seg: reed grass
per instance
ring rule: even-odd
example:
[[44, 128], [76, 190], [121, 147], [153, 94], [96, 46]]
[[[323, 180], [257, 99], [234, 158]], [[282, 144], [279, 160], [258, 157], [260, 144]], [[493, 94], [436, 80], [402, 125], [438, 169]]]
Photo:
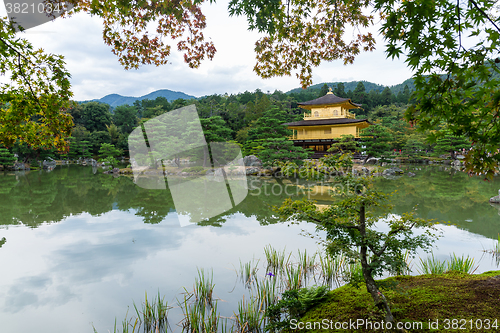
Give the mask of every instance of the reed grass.
[[184, 316], [182, 323], [182, 331], [192, 333], [218, 333], [220, 321], [220, 316], [218, 312], [218, 308], [217, 299], [214, 298], [213, 272], [207, 275], [203, 269], [198, 269], [198, 276], [195, 280], [192, 293], [184, 288], [183, 298], [182, 302], [178, 300], [178, 304], [182, 311]]
[[214, 287], [213, 280], [213, 270], [210, 274], [210, 276], [206, 276], [204, 269], [198, 269], [198, 278], [195, 278], [194, 291], [194, 296], [197, 302], [201, 304], [205, 304], [205, 306], [213, 306], [213, 291]]
[[[265, 249], [267, 273], [263, 279], [257, 276], [259, 260], [254, 260], [244, 263], [240, 262], [240, 269], [237, 273], [249, 289], [250, 296], [241, 300], [238, 304], [237, 309], [230, 318], [223, 318], [218, 311], [218, 300], [214, 293], [213, 272], [199, 269], [192, 291], [184, 288], [183, 299], [177, 301], [184, 317], [181, 323], [182, 332], [196, 333], [263, 332], [269, 318], [265, 316], [267, 307], [278, 304], [284, 292], [296, 289], [304, 304], [315, 302], [325, 295], [327, 291], [335, 283], [340, 286], [343, 281], [356, 283], [363, 276], [360, 261], [348, 263], [348, 258], [342, 253], [334, 257], [320, 251], [310, 255], [305, 251], [298, 251], [297, 262], [290, 262], [291, 254], [284, 250], [278, 251], [268, 245]], [[151, 300], [146, 293], [144, 302], [138, 307], [134, 302], [135, 314], [133, 318], [127, 319], [128, 311], [122, 323], [122, 333], [153, 333], [166, 332], [170, 329], [167, 318], [170, 307], [159, 294]], [[448, 261], [439, 261], [432, 255], [424, 260], [420, 258], [420, 266], [421, 274], [439, 274], [454, 270], [471, 274], [477, 269], [473, 258], [452, 254]], [[401, 253], [401, 259], [407, 264], [397, 274], [410, 274], [410, 252]], [[320, 286], [303, 289], [308, 286], [307, 281], [311, 276], [320, 281]], [[495, 251], [500, 255], [500, 234]], [[115, 319], [114, 333], [120, 333]]]
[[300, 289], [303, 285], [304, 280], [303, 277], [303, 272], [301, 267], [294, 267], [293, 265], [289, 265], [285, 267], [285, 282], [284, 280], [286, 290], [295, 290]]
[[255, 263], [255, 261], [250, 261], [246, 263], [242, 263], [240, 259], [240, 266], [239, 275], [243, 283], [248, 287], [250, 287], [253, 282], [257, 280], [258, 265], [259, 261], [258, 259]]
[[[148, 299], [147, 291], [145, 294], [145, 301], [141, 305], [140, 310], [134, 302], [133, 304], [137, 316], [133, 326], [133, 332], [139, 331], [142, 325], [145, 332], [161, 332], [167, 330], [168, 322], [168, 312], [171, 307], [164, 299], [164, 297], [161, 297], [159, 291], [157, 298], [153, 298], [150, 302]], [[123, 332], [128, 332], [129, 322], [125, 326], [126, 320], [123, 323]], [[124, 330], [126, 326], [128, 330]]]
[[274, 249], [271, 245], [267, 245], [264, 249], [265, 257], [266, 255], [267, 264], [266, 271], [271, 272], [275, 275], [277, 275], [281, 272], [284, 272], [285, 268], [289, 263], [291, 252], [287, 256], [284, 248], [281, 252]]
[[421, 270], [418, 271], [422, 274], [443, 274], [446, 270], [446, 261], [440, 261], [435, 258], [433, 254], [432, 255], [432, 256], [427, 258], [424, 260], [420, 258]]
[[320, 253], [318, 254], [320, 269], [320, 274], [323, 280], [323, 284], [327, 285], [331, 288], [333, 286], [334, 282], [340, 285], [341, 281], [340, 277], [346, 263], [346, 259], [343, 254], [339, 254], [333, 258], [327, 254], [324, 256]]
[[244, 297], [238, 304], [238, 313], [235, 313], [236, 322], [236, 326], [237, 332], [254, 332], [256, 333], [263, 332], [264, 316], [264, 311], [261, 302], [258, 302], [255, 298], [248, 301], [246, 301]]
[[456, 271], [469, 274], [472, 274], [477, 270], [478, 266], [474, 268], [474, 258], [470, 258], [469, 256], [465, 257], [464, 256], [458, 257], [457, 257], [454, 252], [450, 257], [450, 261], [447, 262], [447, 271]]
[[342, 268], [342, 277], [343, 281], [347, 282], [362, 281], [362, 266], [360, 261], [356, 260], [355, 262], [349, 263], [348, 264], [347, 259]]
[[435, 258], [433, 254], [434, 253], [431, 253], [431, 257], [427, 257], [424, 261], [422, 258], [419, 258], [420, 262], [420, 267], [419, 272], [422, 274], [443, 274], [446, 270], [446, 261], [440, 261]]
[[312, 256], [308, 256], [307, 251], [308, 250], [304, 250], [304, 252], [301, 252], [299, 248], [298, 253], [298, 261], [297, 265], [298, 269], [302, 272], [304, 283], [306, 283], [309, 276], [312, 275], [314, 276], [315, 270], [317, 266], [316, 264], [316, 260], [317, 252], [315, 252]]
[[498, 234], [498, 240], [496, 241], [495, 242], [493, 249], [487, 250], [483, 250], [483, 252], [485, 252], [490, 253], [495, 261], [496, 265], [499, 266], [500, 264], [500, 234]]
[[474, 267], [475, 264], [474, 259], [468, 256], [466, 257], [463, 256], [459, 257], [454, 253], [450, 255], [450, 260], [439, 261], [435, 258], [433, 254], [430, 258], [423, 260], [420, 257], [421, 269], [418, 271], [422, 274], [442, 274], [451, 271], [455, 271], [464, 273], [469, 274], [473, 274], [477, 270], [479, 266]]
[[263, 308], [266, 309], [267, 307], [276, 303], [278, 296], [278, 292], [277, 283], [278, 279], [275, 277], [270, 277], [261, 282], [256, 285], [256, 294], [257, 294], [256, 298], [263, 304]]

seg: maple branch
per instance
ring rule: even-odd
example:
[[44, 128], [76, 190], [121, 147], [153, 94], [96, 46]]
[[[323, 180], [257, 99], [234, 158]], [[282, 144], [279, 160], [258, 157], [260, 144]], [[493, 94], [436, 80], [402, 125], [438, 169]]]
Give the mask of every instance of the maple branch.
[[474, 6], [481, 14], [482, 15], [489, 20], [492, 25], [500, 32], [500, 29], [490, 17], [480, 8], [479, 7], [475, 0], [469, 0]]
[[22, 58], [27, 62], [36, 65], [32, 62], [19, 51], [7, 42], [2, 38], [0, 36], [0, 41], [10, 49], [17, 54], [17, 66], [19, 70], [20, 74], [25, 82], [28, 86], [33, 98], [41, 109], [42, 107], [39, 101], [34, 92], [30, 82], [26, 76], [22, 68], [21, 62], [21, 58]]

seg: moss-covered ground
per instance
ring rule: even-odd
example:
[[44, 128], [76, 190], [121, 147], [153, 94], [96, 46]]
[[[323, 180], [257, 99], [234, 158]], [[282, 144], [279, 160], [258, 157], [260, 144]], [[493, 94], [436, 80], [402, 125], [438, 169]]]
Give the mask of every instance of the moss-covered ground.
[[[393, 277], [380, 281], [386, 286], [383, 291], [389, 301], [395, 320], [405, 327], [407, 332], [500, 332], [500, 271], [492, 271], [477, 275], [471, 275], [455, 272], [438, 275], [404, 276]], [[383, 316], [374, 308], [371, 297], [364, 286], [357, 288], [350, 285], [346, 285], [330, 292], [327, 299], [319, 305], [307, 312], [300, 322], [292, 325], [293, 331], [310, 332], [379, 332], [390, 331], [382, 328], [381, 323]], [[360, 323], [355, 327], [353, 323]]]

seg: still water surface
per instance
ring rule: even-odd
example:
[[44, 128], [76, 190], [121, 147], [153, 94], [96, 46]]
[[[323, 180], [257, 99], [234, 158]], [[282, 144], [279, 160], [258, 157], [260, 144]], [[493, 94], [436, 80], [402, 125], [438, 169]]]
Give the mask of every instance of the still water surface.
[[[218, 304], [222, 314], [230, 315], [245, 290], [237, 281], [235, 271], [241, 262], [263, 258], [263, 249], [268, 243], [278, 249], [316, 251], [319, 247], [314, 240], [301, 235], [302, 231], [314, 232], [314, 225], [302, 223], [294, 225], [274, 223], [269, 205], [278, 205], [287, 195], [271, 188], [277, 183], [272, 179], [253, 179], [248, 197], [229, 212], [200, 224], [181, 227], [168, 191], [143, 189], [135, 185], [130, 178], [93, 174], [90, 167], [57, 167], [53, 172], [0, 173], [0, 239], [7, 238], [0, 250], [0, 332], [78, 333], [93, 332], [92, 325], [99, 332], [112, 331], [115, 317], [120, 321], [128, 310], [133, 312], [133, 301], [140, 304], [145, 294], [154, 295], [159, 291], [174, 305], [184, 287], [191, 288], [198, 268], [213, 269], [215, 292], [224, 302]], [[419, 216], [452, 222], [454, 226], [442, 226], [445, 236], [436, 243], [435, 256], [445, 260], [451, 253], [471, 255], [479, 264], [478, 273], [498, 268], [497, 264], [481, 250], [491, 248], [500, 230], [500, 211], [486, 202], [500, 189], [500, 178], [489, 182], [441, 167], [411, 167], [402, 167], [417, 174], [411, 178], [406, 176], [396, 179], [377, 179], [375, 184], [387, 193], [397, 190], [391, 201], [396, 205], [391, 213], [398, 214], [411, 210], [417, 203]], [[317, 192], [317, 187], [309, 194], [321, 204], [329, 204], [328, 196]], [[179, 318], [173, 309], [171, 327], [180, 333], [175, 324]]]

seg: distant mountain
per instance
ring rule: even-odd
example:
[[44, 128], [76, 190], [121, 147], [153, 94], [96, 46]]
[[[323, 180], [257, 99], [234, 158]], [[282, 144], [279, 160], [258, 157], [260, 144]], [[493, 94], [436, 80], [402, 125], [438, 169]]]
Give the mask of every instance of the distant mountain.
[[113, 108], [118, 106], [127, 104], [132, 105], [136, 100], [140, 100], [148, 99], [153, 100], [159, 97], [164, 97], [170, 102], [180, 98], [188, 100], [197, 98], [194, 96], [188, 95], [182, 92], [178, 92], [165, 89], [161, 89], [140, 97], [134, 97], [122, 96], [118, 94], [111, 94], [98, 99], [91, 100], [108, 104]]
[[[404, 90], [406, 84], [411, 92], [415, 90], [414, 82], [412, 78], [406, 80], [399, 84], [394, 85], [389, 87], [394, 95], [396, 95]], [[362, 80], [365, 87], [366, 92], [368, 93], [372, 90], [377, 90], [378, 92], [382, 92], [386, 86]], [[286, 92], [286, 94], [295, 93], [299, 93], [305, 91], [319, 91], [324, 83], [320, 83], [311, 86], [304, 90], [301, 88], [296, 88]], [[357, 85], [361, 81], [352, 81], [350, 82], [342, 82], [345, 87], [345, 92], [348, 92], [349, 90], [354, 91]], [[335, 88], [338, 82], [324, 82], [330, 87]]]

